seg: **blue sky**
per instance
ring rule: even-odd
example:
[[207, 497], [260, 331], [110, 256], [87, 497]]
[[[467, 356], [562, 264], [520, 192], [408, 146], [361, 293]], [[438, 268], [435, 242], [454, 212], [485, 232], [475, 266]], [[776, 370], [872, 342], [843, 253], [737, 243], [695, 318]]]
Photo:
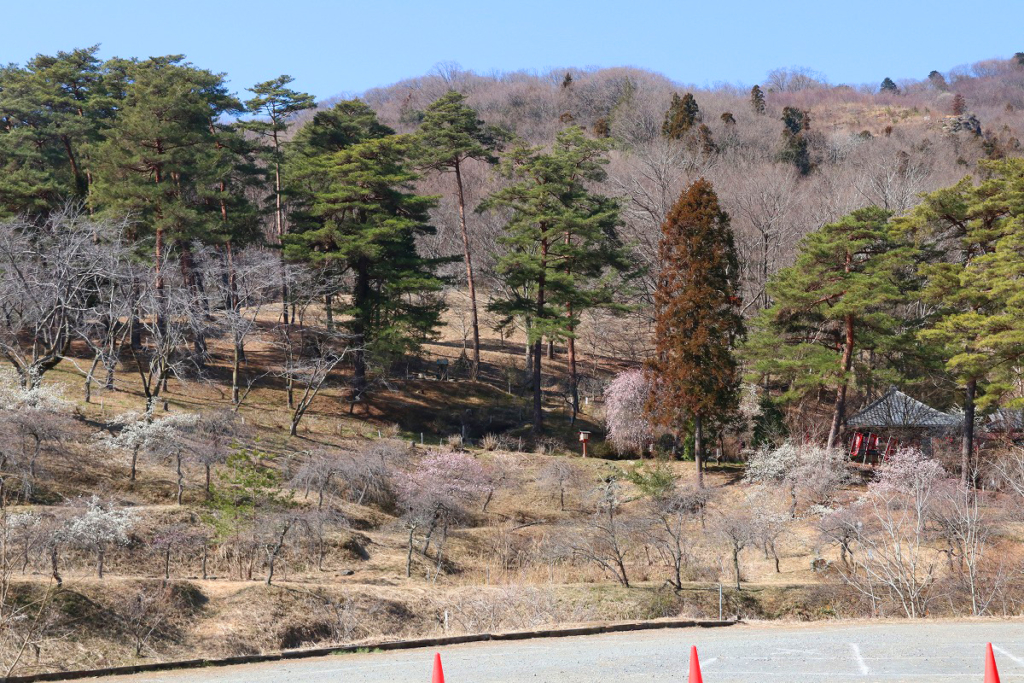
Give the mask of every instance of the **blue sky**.
[[1024, 0], [902, 0], [843, 2], [832, 0], [717, 0], [547, 1], [385, 0], [362, 2], [316, 0], [234, 1], [156, 0], [73, 2], [8, 2], [0, 16], [0, 62], [23, 62], [33, 55], [101, 43], [101, 57], [183, 53], [198, 66], [227, 73], [235, 91], [285, 72], [296, 78], [296, 86], [321, 98], [354, 93], [428, 72], [436, 62], [451, 61], [478, 72], [546, 69], [567, 66], [636, 66], [658, 71], [677, 81], [701, 85], [724, 81], [749, 85], [762, 80], [769, 69], [782, 66], [806, 66], [826, 74], [832, 83], [877, 83], [883, 78], [923, 77], [930, 71], [1024, 51]]

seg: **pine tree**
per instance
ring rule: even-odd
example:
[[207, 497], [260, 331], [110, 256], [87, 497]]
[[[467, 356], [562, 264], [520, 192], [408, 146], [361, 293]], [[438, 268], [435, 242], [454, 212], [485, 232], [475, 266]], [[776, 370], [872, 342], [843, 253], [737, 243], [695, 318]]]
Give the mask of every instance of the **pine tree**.
[[58, 53], [54, 56], [37, 55], [22, 68], [11, 65], [0, 69], [0, 170], [0, 214], [42, 214], [68, 200], [82, 200], [87, 196], [89, 183], [88, 148], [98, 140], [104, 114], [103, 72], [94, 47]]
[[754, 85], [750, 92], [750, 99], [752, 109], [756, 115], [764, 115], [766, 112], [766, 105], [765, 96], [762, 90], [758, 85]]
[[671, 140], [682, 140], [686, 135], [701, 119], [699, 107], [692, 93], [687, 92], [681, 99], [677, 93], [673, 93], [669, 109], [666, 113], [662, 128], [662, 135]]
[[759, 400], [759, 412], [755, 418], [752, 430], [752, 447], [757, 448], [765, 445], [774, 446], [779, 445], [782, 440], [788, 436], [788, 432], [783, 413], [777, 402], [771, 396], [768, 391], [764, 391]]
[[418, 136], [420, 146], [416, 161], [420, 167], [444, 173], [453, 172], [455, 177], [464, 260], [469, 291], [473, 342], [473, 355], [472, 378], [477, 380], [480, 367], [480, 340], [475, 280], [472, 262], [472, 249], [466, 219], [466, 205], [463, 183], [462, 168], [466, 161], [475, 160], [493, 164], [498, 161], [494, 153], [508, 136], [502, 131], [485, 125], [483, 121], [479, 120], [475, 111], [465, 104], [465, 98], [461, 93], [450, 91], [426, 108]]
[[[282, 141], [295, 114], [315, 107], [315, 99], [311, 94], [299, 92], [287, 87], [295, 79], [285, 74], [272, 80], [260, 83], [249, 89], [256, 96], [244, 103], [247, 109], [261, 118], [245, 122], [244, 128], [254, 133], [267, 144], [266, 157], [274, 172], [274, 221], [278, 244], [283, 246], [283, 237], [286, 231], [284, 217], [281, 170], [283, 161]], [[283, 322], [287, 324], [289, 319], [287, 286], [283, 272], [283, 256], [282, 252], [282, 276], [281, 285]]]
[[739, 264], [728, 215], [721, 209], [711, 183], [701, 178], [685, 190], [663, 223], [659, 251], [660, 267], [655, 295], [655, 354], [649, 365], [654, 378], [654, 390], [647, 408], [654, 422], [678, 433], [687, 420], [693, 420], [695, 456], [699, 486], [703, 486], [703, 463], [705, 459], [704, 429], [716, 420], [721, 420], [738, 406], [739, 377], [733, 346], [744, 330], [739, 307]]
[[243, 105], [227, 93], [223, 76], [191, 66], [180, 55], [139, 60], [116, 60], [107, 66], [119, 76], [110, 80], [112, 96], [118, 100], [118, 115], [106, 129], [95, 151], [95, 182], [90, 204], [114, 216], [132, 215], [136, 220], [133, 237], [137, 240], [152, 239], [157, 291], [163, 292], [164, 275], [162, 267], [170, 246], [182, 252], [182, 269], [189, 269], [188, 252], [193, 241], [217, 242], [224, 231], [223, 205], [213, 200], [226, 171], [221, 158], [224, 131], [216, 124], [222, 116], [240, 113]]
[[363, 102], [351, 99], [318, 114], [300, 131], [288, 158], [289, 193], [294, 199], [291, 213], [293, 229], [285, 237], [286, 258], [315, 264], [345, 277], [350, 305], [342, 312], [354, 346], [355, 396], [359, 396], [366, 388], [368, 358], [387, 369], [393, 361], [416, 350], [437, 331], [442, 304], [431, 295], [441, 289], [441, 281], [432, 273], [436, 263], [422, 258], [417, 252], [416, 236], [433, 233], [427, 213], [436, 203], [435, 198], [415, 194], [410, 187], [419, 176], [409, 168], [415, 140], [410, 136], [398, 135], [377, 121], [375, 113]]
[[890, 213], [874, 206], [857, 211], [806, 236], [800, 244], [795, 264], [778, 272], [769, 282], [769, 292], [775, 303], [760, 315], [755, 325], [757, 331], [745, 348], [745, 355], [752, 358], [754, 371], [789, 381], [791, 397], [827, 386], [836, 394], [828, 442], [830, 448], [835, 444], [844, 420], [848, 387], [852, 376], [867, 377], [871, 372], [870, 366], [862, 365], [853, 373], [859, 350], [879, 349], [888, 340], [895, 340], [899, 322], [893, 309], [905, 298], [901, 270], [906, 268], [909, 248], [894, 237], [889, 221]]
[[880, 93], [899, 94], [899, 89], [894, 81], [891, 78], [887, 77], [882, 81], [880, 88]]
[[542, 385], [542, 339], [567, 340], [570, 389], [575, 416], [577, 374], [574, 338], [580, 315], [585, 309], [613, 304], [614, 284], [607, 273], [628, 269], [625, 253], [614, 231], [619, 222], [618, 202], [588, 190], [587, 184], [603, 180], [607, 142], [588, 138], [578, 126], [560, 131], [550, 152], [519, 146], [507, 155], [502, 170], [514, 183], [490, 195], [479, 210], [506, 209], [512, 213], [500, 242], [507, 250], [499, 257], [496, 270], [505, 287], [505, 295], [487, 307], [507, 318], [520, 317], [528, 320], [528, 342], [533, 346], [533, 431], [538, 434], [543, 428]]
[[1024, 273], [1024, 248], [1018, 222], [1024, 213], [1024, 159], [1010, 159], [980, 163], [988, 178], [977, 186], [969, 176], [953, 186], [925, 195], [921, 204], [907, 217], [897, 225], [918, 240], [935, 255], [919, 267], [925, 282], [920, 297], [935, 311], [926, 328], [918, 333], [922, 342], [940, 346], [947, 369], [962, 389], [965, 420], [961, 452], [962, 476], [965, 482], [975, 475], [973, 423], [977, 409], [990, 410], [1016, 386], [1012, 369], [1024, 355], [1024, 311], [1018, 285]]

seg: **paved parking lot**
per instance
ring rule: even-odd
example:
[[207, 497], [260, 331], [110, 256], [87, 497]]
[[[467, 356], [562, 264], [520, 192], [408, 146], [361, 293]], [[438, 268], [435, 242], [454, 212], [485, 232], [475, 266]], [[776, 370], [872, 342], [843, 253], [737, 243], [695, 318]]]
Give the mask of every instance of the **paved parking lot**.
[[[685, 683], [690, 645], [698, 646], [705, 683], [753, 683], [760, 680], [841, 683], [951, 681], [982, 681], [985, 643], [992, 641], [1003, 682], [1024, 681], [1024, 621], [971, 620], [963, 621], [818, 623], [814, 624], [758, 624], [709, 629], [674, 629], [580, 637], [467, 644], [441, 649], [447, 683], [509, 683], [519, 681], [562, 683], [641, 681]], [[430, 680], [434, 650], [408, 650], [395, 652], [340, 655], [304, 660], [148, 674], [101, 679], [110, 683], [424, 683]]]

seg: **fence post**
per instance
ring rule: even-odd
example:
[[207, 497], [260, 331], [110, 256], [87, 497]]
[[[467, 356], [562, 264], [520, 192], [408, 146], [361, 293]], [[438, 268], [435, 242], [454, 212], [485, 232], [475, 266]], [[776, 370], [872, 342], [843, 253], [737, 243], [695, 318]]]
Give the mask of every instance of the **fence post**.
[[718, 588], [719, 590], [719, 621], [723, 621], [723, 591], [721, 581]]

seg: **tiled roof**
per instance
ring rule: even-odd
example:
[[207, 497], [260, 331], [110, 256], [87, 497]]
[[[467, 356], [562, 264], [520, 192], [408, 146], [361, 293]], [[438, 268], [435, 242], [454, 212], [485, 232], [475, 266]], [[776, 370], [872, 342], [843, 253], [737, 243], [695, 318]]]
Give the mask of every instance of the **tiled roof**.
[[899, 391], [895, 387], [891, 387], [881, 397], [847, 420], [847, 425], [851, 427], [885, 427], [924, 428], [948, 428], [957, 426], [960, 422], [960, 418], [932, 408]]

